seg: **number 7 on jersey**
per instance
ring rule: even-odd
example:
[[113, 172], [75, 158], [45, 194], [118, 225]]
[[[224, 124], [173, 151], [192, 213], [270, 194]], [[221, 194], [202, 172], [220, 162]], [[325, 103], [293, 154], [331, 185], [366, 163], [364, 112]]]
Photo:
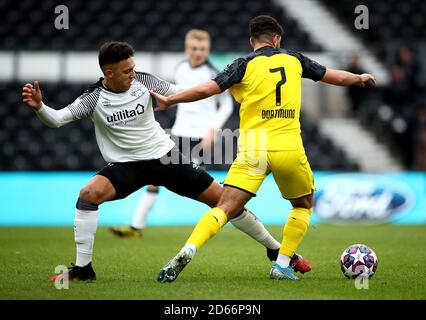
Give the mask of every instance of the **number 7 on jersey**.
[[284, 67], [279, 67], [277, 68], [270, 69], [268, 70], [272, 73], [276, 72], [280, 72], [281, 76], [281, 80], [277, 82], [276, 87], [276, 106], [281, 106], [281, 86], [285, 84], [286, 80], [286, 76]]

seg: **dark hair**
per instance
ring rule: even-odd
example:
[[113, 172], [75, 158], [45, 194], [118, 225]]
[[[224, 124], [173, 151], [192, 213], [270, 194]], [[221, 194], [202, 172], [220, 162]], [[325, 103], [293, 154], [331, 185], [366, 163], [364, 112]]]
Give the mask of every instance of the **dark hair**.
[[99, 65], [102, 67], [106, 64], [110, 64], [119, 62], [127, 59], [134, 56], [135, 51], [129, 43], [125, 42], [114, 41], [110, 41], [103, 44], [100, 49], [98, 57], [99, 61]]
[[270, 38], [277, 34], [281, 36], [283, 32], [282, 26], [278, 23], [276, 19], [270, 16], [265, 15], [261, 15], [252, 19], [249, 24], [250, 32], [250, 36], [258, 40], [266, 36], [266, 37]]

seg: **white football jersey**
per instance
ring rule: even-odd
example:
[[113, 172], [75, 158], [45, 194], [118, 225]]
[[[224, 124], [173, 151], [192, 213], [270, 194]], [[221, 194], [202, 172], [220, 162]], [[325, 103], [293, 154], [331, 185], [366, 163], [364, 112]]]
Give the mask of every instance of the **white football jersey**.
[[161, 127], [154, 117], [153, 100], [148, 90], [152, 90], [163, 95], [169, 95], [178, 91], [177, 87], [150, 74], [137, 72], [136, 77], [128, 91], [121, 93], [114, 93], [103, 87], [101, 79], [67, 107], [71, 112], [73, 120], [89, 118], [94, 122], [96, 138], [101, 154], [106, 162], [121, 162], [156, 159], [160, 158], [173, 148], [174, 143]]
[[[232, 113], [233, 105], [233, 101], [231, 96], [227, 90], [219, 95], [212, 96], [208, 98], [194, 102], [178, 104], [175, 122], [171, 131], [174, 136], [201, 138], [205, 137], [210, 128], [221, 128]], [[177, 66], [175, 74], [175, 84], [187, 87], [191, 87], [210, 80], [214, 78], [217, 74], [217, 70], [207, 62], [195, 68], [191, 66], [187, 59]]]

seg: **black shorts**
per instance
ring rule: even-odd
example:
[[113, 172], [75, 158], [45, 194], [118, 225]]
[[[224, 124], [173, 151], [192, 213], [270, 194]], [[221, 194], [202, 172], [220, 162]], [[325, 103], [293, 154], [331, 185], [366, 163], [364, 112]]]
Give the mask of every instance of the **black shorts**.
[[[116, 191], [116, 195], [115, 199], [121, 199], [126, 197], [135, 191], [147, 185], [163, 186], [173, 192], [183, 196], [195, 199], [210, 186], [214, 179], [205, 170], [191, 162], [185, 157], [180, 152], [175, 146], [168, 154], [159, 159], [116, 163], [110, 163], [100, 170], [97, 174], [104, 176], [109, 179]], [[175, 161], [166, 164], [168, 159], [179, 159], [178, 163]]]

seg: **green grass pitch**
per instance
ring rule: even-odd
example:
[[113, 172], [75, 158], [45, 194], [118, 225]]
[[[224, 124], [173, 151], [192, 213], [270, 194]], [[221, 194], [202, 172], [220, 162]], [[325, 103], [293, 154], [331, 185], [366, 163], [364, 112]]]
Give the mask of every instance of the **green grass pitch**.
[[[356, 225], [315, 225], [310, 227], [307, 236], [298, 251], [314, 265], [311, 272], [301, 276], [301, 281], [278, 281], [267, 278], [271, 263], [267, 260], [264, 248], [232, 226], [228, 226], [204, 246], [175, 282], [163, 284], [155, 282], [156, 276], [161, 267], [181, 248], [193, 227], [151, 227], [146, 230], [142, 239], [114, 239], [105, 227], [98, 228], [95, 243], [93, 265], [98, 278], [94, 283], [70, 282], [69, 289], [57, 290], [48, 280], [57, 265], [74, 263], [75, 253], [72, 227], [0, 227], [0, 299], [169, 299], [173, 300], [204, 299], [266, 299], [270, 300], [287, 299], [426, 299], [426, 226]], [[368, 283], [368, 289], [356, 290], [353, 280], [345, 279], [339, 268], [339, 259], [342, 251], [348, 246], [355, 243], [363, 243], [369, 245], [378, 254], [379, 264], [376, 274]], [[277, 239], [281, 239], [281, 226], [268, 227]]]

